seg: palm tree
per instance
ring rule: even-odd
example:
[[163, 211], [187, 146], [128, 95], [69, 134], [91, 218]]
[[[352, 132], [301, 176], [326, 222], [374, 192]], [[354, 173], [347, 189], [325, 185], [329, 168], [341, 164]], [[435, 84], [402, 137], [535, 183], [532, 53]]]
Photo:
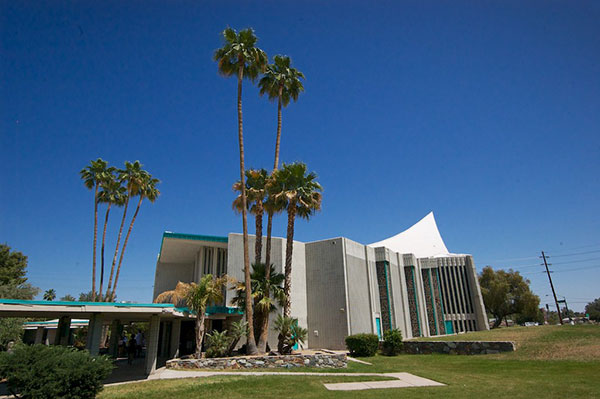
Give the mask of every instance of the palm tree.
[[283, 164], [282, 169], [275, 171], [274, 185], [272, 189], [274, 200], [283, 202], [288, 215], [285, 268], [285, 283], [284, 288], [286, 296], [286, 300], [284, 308], [284, 317], [290, 317], [290, 304], [292, 260], [294, 229], [294, 225], [296, 216], [307, 219], [321, 208], [322, 194], [321, 195], [322, 187], [316, 180], [317, 176], [314, 172], [307, 173], [307, 169], [306, 164], [299, 162], [287, 165]]
[[99, 158], [96, 161], [92, 160], [89, 166], [87, 166], [80, 171], [80, 175], [86, 187], [94, 190], [94, 220], [93, 243], [93, 255], [92, 278], [92, 301], [95, 301], [96, 285], [96, 259], [97, 237], [98, 191], [100, 183], [105, 177], [107, 172], [107, 162]]
[[116, 244], [115, 251], [113, 257], [110, 274], [108, 282], [108, 287], [105, 296], [106, 301], [111, 301], [111, 292], [112, 282], [121, 240], [122, 233], [125, 222], [128, 209], [129, 201], [133, 196], [138, 195], [146, 172], [141, 169], [142, 165], [138, 160], [133, 163], [125, 161], [125, 169], [119, 170], [117, 179], [119, 183], [124, 184], [127, 192], [124, 198], [124, 209]]
[[69, 294], [66, 295], [60, 298], [60, 301], [76, 301], [76, 298]]
[[127, 192], [126, 188], [122, 186], [121, 182], [117, 180], [114, 174], [116, 169], [111, 167], [107, 170], [107, 174], [101, 183], [102, 191], [99, 192], [98, 197], [98, 202], [107, 204], [107, 206], [104, 223], [101, 248], [101, 259], [100, 282], [98, 293], [99, 297], [99, 301], [102, 301], [102, 297], [104, 278], [104, 269], [105, 264], [104, 259], [104, 254], [106, 233], [110, 210], [112, 205], [121, 206], [125, 205], [125, 200], [127, 196]]
[[46, 301], [53, 301], [56, 297], [56, 293], [54, 289], [49, 289], [47, 290], [46, 290], [43, 296], [43, 299]]
[[[277, 128], [275, 152], [275, 157], [273, 171], [278, 170], [282, 121], [282, 106], [286, 108], [291, 100], [297, 101], [299, 95], [304, 89], [301, 79], [305, 79], [304, 74], [291, 66], [291, 60], [289, 56], [276, 55], [273, 59], [273, 64], [269, 64], [263, 78], [259, 81], [260, 95], [267, 94], [269, 100], [273, 101], [277, 100]], [[272, 218], [277, 209], [273, 209], [267, 212], [267, 225], [266, 264], [270, 264], [272, 227]]]
[[196, 353], [197, 359], [201, 357], [202, 344], [204, 336], [205, 328], [206, 309], [210, 304], [222, 301], [223, 297], [223, 288], [229, 279], [226, 275], [214, 278], [211, 274], [206, 274], [201, 279], [199, 283], [188, 283], [178, 282], [174, 290], [164, 292], [157, 296], [155, 303], [172, 303], [177, 306], [186, 306], [192, 311], [196, 313]]
[[[247, 206], [249, 210], [255, 217], [255, 230], [256, 234], [255, 251], [255, 263], [261, 263], [262, 251], [262, 222], [264, 211], [264, 202], [266, 198], [266, 182], [268, 178], [268, 172], [264, 169], [255, 170], [255, 169], [246, 170], [246, 182]], [[242, 202], [240, 193], [233, 203], [234, 211], [241, 212]], [[233, 187], [234, 191], [241, 193], [241, 182], [237, 181]]]
[[135, 183], [137, 188], [136, 192], [130, 191], [128, 198], [136, 194], [139, 196], [138, 204], [131, 220], [127, 234], [125, 238], [121, 252], [110, 299], [112, 300], [115, 296], [118, 281], [123, 260], [126, 247], [134, 224], [140, 209], [142, 202], [145, 198], [152, 203], [157, 199], [161, 192], [156, 187], [160, 182], [158, 179], [154, 178], [146, 171], [142, 171], [134, 175], [134, 179], [141, 179]]
[[256, 47], [257, 38], [251, 28], [242, 30], [238, 33], [233, 29], [228, 27], [222, 33], [224, 45], [215, 51], [213, 59], [218, 62], [219, 73], [226, 77], [237, 75], [238, 80], [237, 93], [238, 133], [240, 160], [240, 173], [243, 231], [244, 264], [245, 280], [247, 291], [246, 316], [249, 326], [247, 340], [247, 348], [248, 354], [257, 354], [252, 323], [252, 305], [250, 299], [250, 264], [249, 260], [247, 218], [245, 180], [242, 105], [242, 79], [247, 78], [254, 82], [259, 73], [265, 69], [268, 59], [264, 51]]
[[[252, 266], [251, 280], [252, 292], [252, 298], [254, 306], [254, 320], [255, 335], [260, 337], [266, 324], [268, 327], [269, 314], [273, 312], [277, 309], [276, 305], [283, 307], [285, 303], [285, 295], [282, 285], [284, 281], [284, 275], [275, 271], [274, 266], [270, 266], [268, 274], [264, 263], [254, 263]], [[232, 288], [236, 290], [236, 294], [231, 303], [239, 308], [245, 308], [245, 284], [238, 282]], [[265, 337], [262, 349], [260, 339], [258, 344], [259, 350], [263, 352], [266, 350], [266, 342], [268, 335], [268, 329]], [[267, 281], [267, 274], [270, 276]]]

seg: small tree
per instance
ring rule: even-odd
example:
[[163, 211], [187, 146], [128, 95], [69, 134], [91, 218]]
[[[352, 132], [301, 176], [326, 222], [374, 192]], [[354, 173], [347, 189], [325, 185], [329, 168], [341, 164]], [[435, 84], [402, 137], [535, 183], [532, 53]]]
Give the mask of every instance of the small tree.
[[223, 288], [228, 280], [227, 276], [215, 278], [210, 274], [206, 274], [201, 279], [199, 283], [187, 283], [179, 282], [174, 290], [163, 292], [154, 301], [158, 303], [172, 303], [178, 306], [186, 305], [192, 311], [196, 313], [196, 353], [197, 359], [201, 357], [202, 346], [205, 330], [206, 308], [213, 303], [222, 301], [223, 297]]
[[240, 320], [231, 324], [229, 331], [230, 342], [229, 347], [227, 353], [230, 356], [233, 352], [239, 341], [242, 337], [247, 335], [248, 324], [245, 320]]
[[492, 328], [499, 327], [503, 319], [509, 315], [529, 315], [532, 321], [537, 318], [537, 312], [540, 300], [538, 296], [532, 293], [529, 286], [530, 282], [522, 277], [518, 271], [509, 270], [508, 272], [503, 270], [494, 271], [490, 266], [485, 266], [479, 277], [480, 286], [484, 302], [486, 308], [496, 319]]
[[585, 308], [585, 313], [590, 315], [589, 316], [590, 320], [600, 321], [600, 298], [598, 298], [593, 301], [587, 304]]
[[298, 325], [298, 319], [279, 315], [278, 316], [274, 324], [274, 330], [278, 332], [278, 352], [281, 354], [291, 354], [296, 344], [303, 344], [307, 338], [308, 330], [303, 328]]

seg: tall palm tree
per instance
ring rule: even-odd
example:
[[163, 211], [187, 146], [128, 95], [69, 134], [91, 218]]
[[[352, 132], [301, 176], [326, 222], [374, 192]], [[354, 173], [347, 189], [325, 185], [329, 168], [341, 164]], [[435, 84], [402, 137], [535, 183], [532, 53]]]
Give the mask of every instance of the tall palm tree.
[[316, 180], [317, 176], [314, 172], [307, 173], [307, 168], [306, 164], [298, 162], [287, 165], [284, 162], [283, 167], [274, 173], [275, 177], [274, 181], [276, 185], [273, 190], [275, 200], [284, 202], [288, 217], [286, 244], [285, 273], [285, 281], [284, 288], [286, 296], [286, 300], [284, 308], [284, 316], [290, 317], [290, 309], [291, 303], [290, 298], [294, 226], [296, 216], [307, 219], [321, 208], [322, 194], [321, 195], [322, 187]]
[[46, 290], [43, 296], [43, 299], [47, 301], [53, 301], [56, 297], [56, 293], [54, 289], [49, 289], [47, 290]]
[[[255, 263], [261, 263], [262, 253], [262, 222], [264, 211], [264, 202], [266, 199], [266, 183], [268, 176], [268, 172], [264, 169], [251, 169], [246, 171], [246, 183], [247, 205], [251, 214], [255, 215], [255, 231], [256, 235], [255, 250]], [[240, 193], [233, 203], [233, 207], [237, 212], [241, 212], [242, 205], [241, 196], [241, 182], [239, 181], [233, 185], [233, 190]]]
[[143, 200], [146, 199], [152, 203], [157, 199], [161, 192], [157, 189], [157, 185], [161, 182], [158, 179], [154, 178], [146, 171], [142, 171], [141, 175], [141, 180], [139, 183], [137, 194], [139, 198], [136, 209], [131, 220], [127, 234], [125, 238], [121, 252], [110, 299], [112, 300], [115, 296], [118, 281], [126, 247], [134, 224], [140, 209]]
[[125, 163], [125, 169], [119, 170], [117, 180], [122, 184], [124, 184], [127, 192], [124, 201], [124, 208], [114, 253], [108, 283], [108, 287], [105, 296], [105, 301], [110, 301], [112, 284], [117, 258], [119, 251], [123, 228], [124, 227], [130, 199], [134, 196], [138, 195], [142, 185], [144, 177], [146, 173], [142, 168], [142, 164], [138, 161], [131, 163], [127, 161]]
[[205, 325], [206, 309], [210, 304], [222, 301], [223, 297], [223, 288], [226, 284], [228, 280], [228, 276], [214, 277], [210, 274], [206, 274], [201, 279], [199, 283], [187, 283], [179, 282], [174, 290], [164, 292], [157, 296], [155, 303], [172, 303], [178, 306], [186, 306], [192, 311], [196, 313], [196, 353], [197, 359], [201, 357], [202, 344], [205, 331]]
[[[292, 99], [295, 103], [300, 94], [304, 89], [301, 79], [305, 79], [304, 74], [295, 68], [291, 67], [291, 60], [289, 56], [277, 55], [273, 59], [273, 64], [269, 64], [265, 73], [259, 82], [260, 96], [267, 94], [269, 100], [273, 101], [277, 100], [277, 129], [275, 151], [275, 157], [273, 171], [278, 169], [279, 162], [280, 144], [282, 125], [282, 106], [286, 108]], [[272, 221], [274, 210], [267, 213], [267, 225], [266, 264], [270, 264], [272, 228]]]
[[246, 317], [249, 324], [247, 340], [247, 349], [249, 355], [257, 353], [254, 337], [254, 330], [252, 324], [252, 306], [250, 298], [250, 264], [249, 260], [246, 197], [243, 134], [242, 101], [242, 82], [244, 78], [254, 81], [265, 68], [268, 60], [266, 53], [256, 46], [257, 39], [252, 28], [242, 30], [238, 33], [233, 29], [228, 27], [222, 33], [224, 43], [222, 47], [216, 50], [213, 59], [218, 62], [219, 73], [226, 77], [237, 75], [238, 82], [237, 92], [238, 135], [240, 159], [240, 172], [242, 211], [244, 262], [245, 281], [247, 290]]
[[92, 300], [95, 301], [96, 289], [96, 260], [97, 238], [97, 226], [98, 222], [97, 218], [98, 210], [98, 192], [101, 181], [106, 177], [108, 163], [100, 158], [99, 157], [96, 161], [92, 160], [89, 166], [87, 166], [80, 171], [80, 175], [86, 187], [94, 190], [94, 220], [93, 243], [93, 254], [92, 277]]
[[127, 190], [115, 176], [116, 168], [112, 167], [107, 170], [107, 174], [101, 183], [102, 191], [99, 192], [98, 197], [99, 202], [107, 204], [104, 223], [101, 247], [101, 256], [100, 283], [98, 293], [99, 299], [97, 300], [102, 301], [105, 264], [104, 260], [105, 240], [109, 215], [112, 205], [119, 206], [124, 206], [127, 195]]

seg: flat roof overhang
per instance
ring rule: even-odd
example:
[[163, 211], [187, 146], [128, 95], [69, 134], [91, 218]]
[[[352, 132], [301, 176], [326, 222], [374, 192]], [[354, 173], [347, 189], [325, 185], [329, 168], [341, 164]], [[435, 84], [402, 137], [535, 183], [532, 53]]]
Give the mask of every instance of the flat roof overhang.
[[194, 262], [197, 253], [201, 247], [206, 246], [223, 248], [227, 248], [228, 242], [228, 237], [203, 235], [175, 233], [171, 232], [164, 232], [162, 237], [161, 246], [158, 258], [158, 263], [170, 263], [177, 264]]
[[40, 301], [5, 299], [0, 299], [0, 317], [13, 317], [26, 318], [30, 317], [43, 318], [58, 318], [65, 316], [80, 319], [88, 319], [97, 314], [102, 314], [104, 321], [119, 320], [124, 322], [137, 321], [148, 321], [151, 317], [156, 315], [163, 319], [169, 320], [180, 319], [194, 319], [195, 315], [191, 313], [185, 308], [178, 308], [171, 304], [141, 304], [100, 302], [52, 301]]

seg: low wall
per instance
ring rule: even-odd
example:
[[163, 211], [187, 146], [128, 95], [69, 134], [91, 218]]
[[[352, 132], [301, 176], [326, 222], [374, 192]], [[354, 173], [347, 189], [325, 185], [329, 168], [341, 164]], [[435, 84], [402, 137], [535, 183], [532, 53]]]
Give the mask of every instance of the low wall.
[[502, 352], [511, 352], [515, 350], [514, 343], [509, 341], [405, 341], [403, 344], [403, 352], [411, 354], [429, 354], [433, 353], [452, 354], [467, 355], [490, 354], [496, 354]]
[[272, 356], [235, 357], [223, 358], [183, 359], [174, 359], [167, 361], [166, 368], [201, 369], [244, 369], [267, 368], [284, 368], [305, 367], [328, 368], [343, 368], [347, 367], [347, 358], [346, 354], [313, 354], [309, 355], [294, 355]]

